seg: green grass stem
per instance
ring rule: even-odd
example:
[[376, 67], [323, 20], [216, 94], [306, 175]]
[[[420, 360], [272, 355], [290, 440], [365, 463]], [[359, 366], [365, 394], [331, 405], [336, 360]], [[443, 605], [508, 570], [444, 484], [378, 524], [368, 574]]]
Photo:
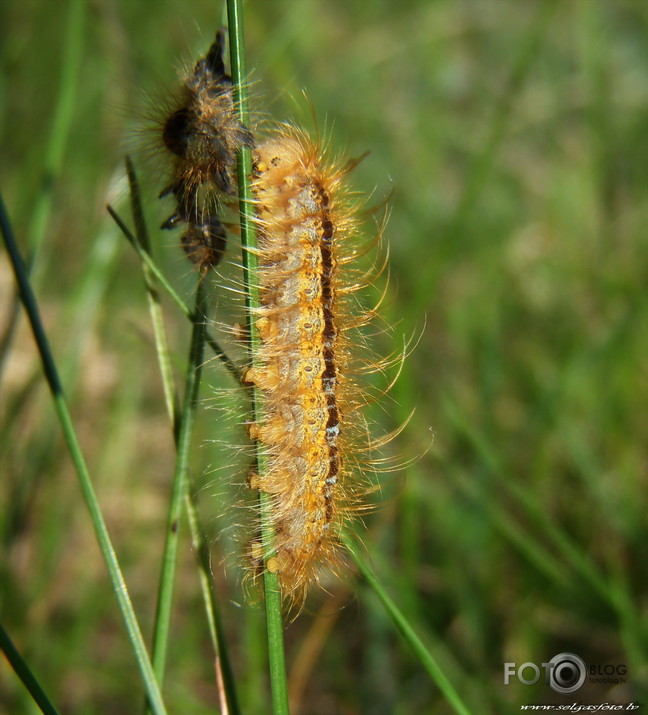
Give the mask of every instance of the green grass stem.
[[197, 284], [190, 351], [185, 381], [185, 395], [180, 415], [177, 445], [177, 455], [167, 521], [165, 544], [159, 585], [152, 660], [154, 669], [159, 683], [163, 682], [166, 659], [176, 569], [180, 534], [180, 520], [183, 503], [187, 491], [190, 450], [196, 414], [204, 349], [204, 335], [207, 307], [206, 293], [203, 282], [199, 280]]
[[[143, 262], [142, 267], [149, 309], [154, 332], [156, 349], [163, 387], [167, 412], [175, 429], [178, 406], [170, 355], [159, 294], [155, 280], [155, 275], [148, 263]], [[136, 243], [145, 255], [151, 256], [151, 245], [142, 207], [138, 181], [132, 159], [127, 155], [126, 162], [131, 201], [131, 208], [135, 229]]]
[[[254, 205], [250, 179], [252, 171], [252, 159], [250, 150], [245, 148], [240, 151], [238, 159], [238, 179], [244, 287], [246, 296], [247, 324], [251, 360], [258, 353], [259, 337], [253, 322], [254, 311], [259, 305], [259, 291], [257, 279], [256, 234], [254, 222]], [[266, 568], [264, 572], [264, 587], [270, 675], [273, 709], [274, 715], [284, 715], [289, 711], [280, 586], [277, 573], [272, 573]], [[246, 78], [242, 0], [227, 0], [231, 66], [240, 123], [249, 127], [249, 116], [245, 86]], [[262, 544], [265, 561], [274, 554], [274, 534], [270, 517], [270, 495], [259, 493]], [[256, 390], [251, 388], [251, 416], [253, 421], [259, 414], [261, 409]], [[261, 473], [266, 469], [264, 456], [256, 450], [257, 470]]]
[[[224, 707], [231, 715], [237, 715], [239, 711], [234, 678], [211, 574], [209, 545], [204, 537], [193, 492], [189, 487], [185, 492], [184, 499], [193, 546], [196, 554], [199, 575], [210, 635], [217, 659], [217, 667], [221, 673], [222, 687], [225, 700]], [[142, 267], [161, 374], [167, 410], [177, 448], [182, 426], [166, 332], [155, 273], [147, 262], [143, 260]], [[138, 180], [131, 158], [126, 157], [132, 212], [136, 234], [127, 238], [145, 255], [152, 260], [150, 240], [142, 207]], [[203, 343], [206, 333], [206, 324], [203, 329]], [[161, 627], [157, 622], [153, 628]]]
[[41, 192], [36, 197], [32, 219], [29, 231], [30, 243], [30, 267], [32, 266], [41, 246], [51, 211], [54, 186], [62, 165], [76, 107], [78, 83], [83, 57], [83, 44], [86, 37], [84, 30], [86, 0], [70, 0], [68, 20], [65, 39], [61, 42], [64, 50], [59, 89], [53, 115], [50, 135], [45, 155], [44, 172]]
[[196, 553], [199, 569], [199, 574], [210, 634], [217, 660], [216, 667], [220, 673], [222, 681], [222, 687], [225, 703], [221, 703], [221, 710], [231, 715], [238, 715], [240, 711], [234, 674], [225, 635], [220, 609], [215, 590], [211, 567], [210, 546], [205, 537], [199, 521], [194, 492], [187, 492], [185, 499], [186, 510], [192, 537], [192, 544]]
[[112, 584], [136, 657], [153, 711], [160, 714], [166, 712], [128, 592], [87, 468], [71, 417], [58, 372], [40, 316], [37, 302], [29, 281], [27, 270], [16, 245], [3, 201], [0, 196], [0, 224], [5, 243], [13, 268], [21, 299], [26, 310], [43, 365], [45, 376], [52, 394], [55, 409], [78, 476], [80, 486]]
[[[121, 218], [109, 204], [107, 210], [126, 238], [136, 251], [141, 259], [156, 279], [188, 319], [192, 319], [192, 311], [177, 293], [169, 281], [155, 263], [152, 258], [143, 248]], [[210, 333], [206, 329], [205, 339], [217, 358], [221, 361], [237, 383], [241, 382], [240, 370], [227, 355]]]
[[467, 707], [454, 687], [448, 679], [440, 666], [421, 640], [412, 626], [382, 585], [362, 556], [358, 545], [350, 535], [344, 534], [342, 538], [345, 547], [348, 551], [363, 577], [379, 599], [398, 630], [414, 652], [421, 663], [453, 709], [459, 715], [471, 715], [471, 711]]
[[30, 694], [33, 700], [45, 715], [58, 715], [58, 711], [52, 704], [43, 689], [2, 625], [0, 625], [0, 648], [4, 653], [9, 663]]
[[[85, 11], [85, 0], [70, 0], [68, 18], [65, 38], [61, 44], [64, 49], [59, 88], [49, 137], [46, 149], [41, 188], [34, 201], [31, 223], [28, 231], [30, 252], [27, 262], [27, 275], [31, 274], [41, 248], [51, 210], [53, 194], [56, 180], [61, 168], [73, 118], [83, 51]], [[19, 296], [15, 295], [9, 313], [9, 319], [0, 340], [0, 375], [4, 368], [4, 362], [9, 353], [19, 314]], [[38, 280], [37, 274], [33, 279]]]

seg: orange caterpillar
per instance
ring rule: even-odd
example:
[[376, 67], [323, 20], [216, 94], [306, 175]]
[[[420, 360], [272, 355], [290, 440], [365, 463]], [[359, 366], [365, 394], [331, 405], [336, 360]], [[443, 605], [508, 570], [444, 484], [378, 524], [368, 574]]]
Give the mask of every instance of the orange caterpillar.
[[[366, 431], [358, 428], [358, 391], [348, 374], [350, 357], [345, 334], [347, 323], [362, 324], [367, 316], [352, 319], [344, 297], [362, 285], [346, 284], [339, 271], [354, 258], [354, 240], [357, 227], [345, 195], [344, 180], [349, 169], [320, 161], [321, 149], [299, 130], [287, 128], [258, 146], [255, 155], [256, 176], [253, 186], [257, 203], [260, 301], [255, 324], [262, 341], [253, 367], [247, 370], [244, 380], [255, 385], [263, 395], [263, 412], [249, 433], [265, 447], [267, 472], [250, 480], [252, 486], [272, 495], [272, 523], [275, 534], [275, 556], [267, 561], [267, 569], [278, 572], [283, 595], [296, 603], [302, 602], [309, 584], [318, 579], [319, 566], [326, 564], [334, 569], [339, 561], [339, 531], [358, 503], [360, 492], [356, 474], [351, 481], [350, 445], [358, 455], [358, 439], [367, 441]], [[259, 542], [251, 550], [257, 564], [262, 551]]]

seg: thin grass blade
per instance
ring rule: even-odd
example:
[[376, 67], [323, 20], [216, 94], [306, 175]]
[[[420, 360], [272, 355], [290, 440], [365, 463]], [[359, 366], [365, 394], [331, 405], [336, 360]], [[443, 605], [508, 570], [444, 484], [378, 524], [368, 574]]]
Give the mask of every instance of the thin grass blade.
[[[216, 667], [220, 675], [221, 687], [225, 701], [222, 707], [223, 711], [235, 715], [239, 712], [233, 673], [223, 632], [221, 619], [210, 569], [209, 546], [205, 540], [193, 494], [186, 490], [185, 503], [193, 545], [196, 554], [200, 580], [211, 639], [217, 659]], [[148, 263], [143, 260], [142, 266], [153, 327], [167, 410], [177, 448], [180, 429], [180, 416], [167, 337], [155, 274]], [[128, 239], [136, 239], [136, 245], [141, 255], [146, 255], [151, 259], [151, 245], [140, 197], [139, 184], [132, 160], [127, 156], [126, 161], [130, 189], [132, 213], [137, 235]], [[203, 340], [206, 334], [206, 326], [203, 326]]]
[[26, 662], [13, 643], [7, 632], [1, 624], [0, 626], [0, 648], [4, 653], [9, 663], [32, 697], [34, 701], [45, 715], [58, 715], [58, 711], [52, 704]]
[[[256, 248], [256, 233], [254, 225], [254, 206], [250, 179], [252, 170], [251, 151], [244, 147], [238, 154], [238, 179], [244, 287], [246, 296], [247, 322], [251, 361], [257, 353], [258, 336], [252, 321], [253, 309], [259, 306], [259, 293], [256, 275], [257, 267], [256, 255], [252, 249]], [[277, 574], [270, 573], [267, 567], [264, 572], [264, 587], [270, 673], [273, 709], [274, 715], [282, 715], [289, 712], [287, 680], [280, 591]], [[246, 74], [244, 51], [243, 13], [241, 0], [228, 0], [227, 5], [231, 63], [235, 97], [241, 123], [249, 127], [249, 117], [245, 87]], [[268, 559], [273, 553], [274, 535], [269, 516], [270, 495], [260, 493], [261, 535], [264, 553]], [[254, 420], [260, 409], [255, 390], [251, 388], [251, 419]], [[261, 474], [265, 467], [263, 457], [257, 452], [257, 469]]]
[[197, 408], [204, 349], [204, 335], [207, 304], [203, 282], [199, 281], [197, 286], [191, 343], [185, 383], [185, 393], [182, 409], [179, 415], [179, 425], [177, 445], [177, 455], [167, 521], [165, 545], [158, 594], [158, 602], [155, 623], [153, 653], [153, 667], [159, 682], [163, 681], [166, 660], [171, 612], [180, 534], [180, 520], [183, 501], [187, 492], [188, 474], [190, 449]]
[[45, 374], [53, 398], [54, 404], [77, 474], [82, 493], [92, 521], [99, 546], [106, 564], [115, 594], [122, 614], [153, 710], [160, 714], [166, 712], [128, 592], [90, 477], [69, 410], [57, 369], [41, 319], [36, 299], [30, 284], [26, 268], [17, 247], [2, 198], [0, 196], [0, 225], [22, 301], [26, 310], [42, 361]]
[[395, 625], [417, 656], [422, 664], [454, 710], [459, 715], [470, 715], [470, 711], [461, 698], [456, 690], [432, 655], [422, 642], [409, 622], [391, 598], [361, 555], [358, 546], [349, 535], [343, 535], [343, 542], [362, 575], [379, 599]]
[[[113, 208], [108, 204], [107, 210], [126, 238], [133, 247], [152, 274], [188, 319], [192, 319], [192, 312], [173, 288], [171, 284], [154, 262], [152, 258], [142, 247], [136, 238]], [[241, 382], [240, 370], [227, 355], [210, 333], [206, 329], [205, 339], [217, 358], [221, 361], [237, 383]]]

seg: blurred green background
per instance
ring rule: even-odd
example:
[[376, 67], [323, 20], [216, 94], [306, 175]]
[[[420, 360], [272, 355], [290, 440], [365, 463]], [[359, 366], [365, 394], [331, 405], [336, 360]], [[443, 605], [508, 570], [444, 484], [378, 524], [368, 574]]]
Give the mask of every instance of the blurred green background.
[[[395, 388], [376, 414], [383, 431], [395, 428], [415, 408], [407, 429], [387, 450], [403, 459], [425, 454], [403, 473], [383, 476], [382, 508], [367, 518], [363, 541], [375, 570], [475, 714], [517, 712], [521, 703], [648, 702], [647, 437], [648, 5], [640, 0], [333, 2], [278, 0], [246, 3], [246, 43], [254, 109], [260, 116], [313, 126], [309, 101], [334, 150], [353, 156], [372, 151], [353, 173], [353, 184], [378, 204], [388, 196], [391, 288], [384, 315], [395, 331], [376, 340], [378, 353], [399, 349], [405, 336], [422, 334]], [[0, 187], [25, 254], [43, 237], [33, 279], [96, 487], [146, 636], [150, 633], [174, 451], [165, 411], [139, 261], [104, 211], [109, 200], [128, 219], [123, 160], [154, 99], [176, 84], [176, 70], [204, 53], [221, 21], [221, 4], [199, 0], [60, 2], [6, 0], [0, 7], [2, 168]], [[141, 683], [22, 315], [14, 339], [3, 347], [0, 389], [1, 620], [60, 709], [77, 714], [141, 712]], [[294, 712], [321, 714], [452, 712], [363, 583], [351, 575], [314, 597], [286, 633]], [[213, 548], [214, 567], [244, 713], [269, 713], [262, 610], [245, 603], [235, 561], [226, 560], [244, 515], [230, 516], [246, 464], [218, 443], [240, 441], [218, 390], [232, 387], [220, 364], [208, 363], [192, 466]], [[189, 539], [184, 541], [165, 694], [171, 713], [201, 713], [216, 709], [213, 662]], [[627, 665], [626, 683], [588, 683], [574, 695], [558, 695], [544, 683], [503, 685], [503, 662], [543, 662], [566, 650], [593, 664]], [[136, 152], [157, 260], [188, 302], [195, 278], [177, 246], [179, 235], [155, 230], [172, 207], [156, 198], [163, 180]], [[187, 360], [189, 325], [166, 298], [166, 317], [179, 378]], [[0, 712], [35, 712], [5, 662], [0, 668]], [[12, 303], [12, 275], [4, 253], [0, 255], [0, 336], [6, 332]], [[215, 286], [214, 318], [229, 321], [228, 302]], [[81, 56], [80, 72], [61, 75], [66, 56]]]

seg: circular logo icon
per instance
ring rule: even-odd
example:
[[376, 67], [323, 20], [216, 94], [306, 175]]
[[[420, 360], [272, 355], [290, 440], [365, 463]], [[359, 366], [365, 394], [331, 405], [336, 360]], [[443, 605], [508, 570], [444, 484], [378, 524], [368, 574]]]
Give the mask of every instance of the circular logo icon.
[[548, 662], [554, 665], [550, 672], [549, 684], [552, 689], [559, 693], [567, 694], [575, 692], [584, 684], [587, 673], [587, 669], [583, 660], [577, 655], [570, 653], [562, 653], [555, 656]]

